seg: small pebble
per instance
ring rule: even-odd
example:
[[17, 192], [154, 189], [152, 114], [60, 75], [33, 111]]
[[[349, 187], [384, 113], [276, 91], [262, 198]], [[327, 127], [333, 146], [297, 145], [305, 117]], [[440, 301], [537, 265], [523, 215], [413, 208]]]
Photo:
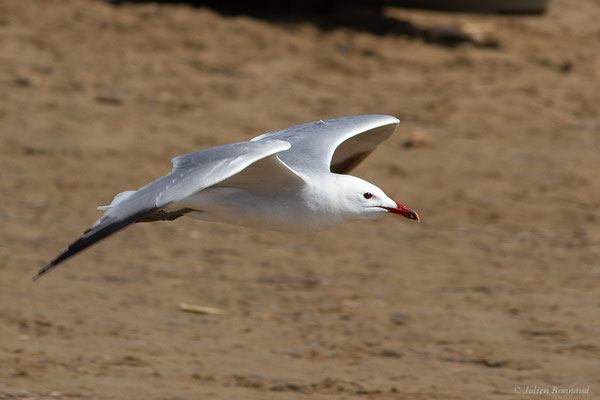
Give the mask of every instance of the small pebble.
[[404, 325], [408, 322], [409, 318], [409, 316], [405, 314], [398, 312], [394, 312], [390, 314], [390, 322], [394, 323], [396, 325]]
[[404, 143], [404, 148], [410, 148], [427, 147], [431, 145], [432, 141], [427, 133], [423, 131], [415, 131]]

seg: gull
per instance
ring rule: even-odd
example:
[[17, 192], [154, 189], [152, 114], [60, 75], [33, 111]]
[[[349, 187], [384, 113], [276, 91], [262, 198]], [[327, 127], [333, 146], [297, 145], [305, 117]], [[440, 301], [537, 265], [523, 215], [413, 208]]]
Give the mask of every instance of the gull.
[[385, 115], [360, 115], [309, 123], [267, 133], [247, 141], [223, 145], [183, 155], [172, 159], [172, 172], [134, 191], [127, 191], [117, 194], [109, 205], [98, 207], [105, 214], [74, 242], [35, 275], [34, 280], [42, 276], [67, 259], [106, 237], [133, 223], [170, 220], [185, 216], [206, 221], [212, 221], [277, 231], [319, 231], [350, 220], [375, 219], [387, 213], [397, 214], [419, 222], [419, 216], [415, 211], [390, 199], [380, 188], [360, 178], [346, 174], [370, 154], [376, 146], [394, 133], [400, 121], [396, 117]]

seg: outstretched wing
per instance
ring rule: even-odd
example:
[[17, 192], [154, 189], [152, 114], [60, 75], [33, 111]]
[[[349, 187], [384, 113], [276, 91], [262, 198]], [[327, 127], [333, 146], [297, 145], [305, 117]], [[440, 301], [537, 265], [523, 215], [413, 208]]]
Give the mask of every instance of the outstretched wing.
[[266, 140], [257, 142], [241, 142], [216, 147], [184, 155], [173, 159], [173, 168], [172, 172], [156, 180], [125, 197], [122, 201], [118, 201], [98, 220], [74, 242], [57, 257], [39, 271], [34, 279], [38, 278], [65, 260], [102, 239], [134, 222], [142, 220], [168, 204], [184, 199], [194, 193], [216, 184], [238, 173], [254, 163], [272, 155], [289, 149], [291, 145], [283, 140]]
[[393, 134], [400, 121], [394, 117], [386, 115], [362, 115], [309, 123], [267, 133], [252, 139], [251, 142], [257, 142], [276, 139], [291, 143], [291, 149], [276, 156], [295, 172], [303, 174], [305, 173], [330, 171], [336, 173], [345, 173], [351, 170], [372, 152], [378, 144]]

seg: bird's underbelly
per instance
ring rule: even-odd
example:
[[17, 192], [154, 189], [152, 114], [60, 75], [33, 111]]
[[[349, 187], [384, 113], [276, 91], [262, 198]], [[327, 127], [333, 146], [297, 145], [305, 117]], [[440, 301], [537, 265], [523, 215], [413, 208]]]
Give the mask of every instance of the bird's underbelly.
[[217, 215], [199, 211], [193, 211], [185, 214], [185, 216], [205, 221], [211, 221], [254, 228], [263, 230], [267, 230], [283, 232], [310, 232], [319, 231], [330, 227], [317, 221], [309, 221], [305, 220], [297, 221], [291, 221], [284, 218], [277, 218], [273, 215], [263, 218], [258, 217], [254, 218], [247, 215], [242, 216], [233, 214], [229, 215]]
[[208, 221], [213, 221], [262, 229], [287, 232], [294, 231], [319, 231], [343, 222], [340, 218], [321, 211], [313, 205], [304, 203], [301, 196], [290, 193], [262, 193], [258, 194], [237, 188], [221, 187], [207, 190], [197, 193], [180, 202], [168, 206], [167, 211], [184, 208], [197, 210], [184, 214], [192, 218]]

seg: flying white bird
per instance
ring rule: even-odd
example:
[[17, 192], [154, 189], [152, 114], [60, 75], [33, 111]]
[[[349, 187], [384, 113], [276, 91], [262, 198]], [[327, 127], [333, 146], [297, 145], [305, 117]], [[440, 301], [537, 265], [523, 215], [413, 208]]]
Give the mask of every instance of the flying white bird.
[[419, 221], [418, 213], [392, 200], [378, 187], [357, 177], [343, 174], [352, 169], [373, 151], [378, 144], [393, 134], [400, 121], [392, 116], [380, 115], [363, 115], [308, 123], [264, 134], [248, 141], [224, 145], [187, 154], [174, 158], [172, 172], [135, 191], [127, 191], [116, 195], [110, 205], [97, 208], [106, 213], [57, 257], [39, 271], [33, 278], [38, 278], [70, 257], [132, 223], [175, 219], [185, 215], [193, 218], [279, 231], [304, 231], [319, 230], [350, 220], [377, 218], [389, 212]]

